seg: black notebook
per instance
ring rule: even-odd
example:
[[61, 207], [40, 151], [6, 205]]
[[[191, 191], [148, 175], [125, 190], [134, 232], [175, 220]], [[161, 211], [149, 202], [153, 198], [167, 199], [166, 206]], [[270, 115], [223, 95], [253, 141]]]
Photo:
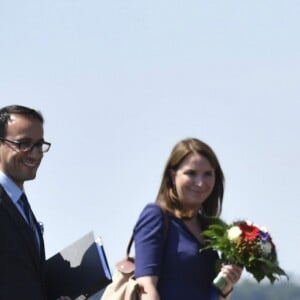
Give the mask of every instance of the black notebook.
[[108, 285], [111, 281], [111, 275], [102, 243], [100, 238], [95, 239], [93, 232], [90, 232], [55, 255], [46, 260], [46, 284], [48, 300], [55, 300], [61, 296], [69, 296], [72, 300], [81, 297], [86, 298], [96, 293]]

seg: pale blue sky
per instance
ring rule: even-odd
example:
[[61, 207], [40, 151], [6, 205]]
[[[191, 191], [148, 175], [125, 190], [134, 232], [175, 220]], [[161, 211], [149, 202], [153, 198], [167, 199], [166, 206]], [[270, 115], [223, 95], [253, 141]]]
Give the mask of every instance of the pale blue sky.
[[214, 148], [222, 164], [226, 178], [226, 186], [223, 217], [228, 222], [241, 218], [248, 218], [269, 229], [277, 246], [280, 263], [287, 271], [299, 275], [299, 255], [300, 237], [297, 231], [300, 225], [298, 216], [300, 207], [298, 194], [300, 161], [299, 123], [300, 97], [299, 83], [300, 67], [300, 5], [298, 1], [156, 1], [36, 0], [0, 0], [0, 106], [19, 103], [41, 110], [45, 117], [45, 138], [52, 143], [52, 150], [45, 156], [36, 180], [25, 185], [37, 218], [44, 222], [47, 256], [51, 255], [91, 230], [102, 236], [111, 266], [123, 256], [130, 233], [140, 211], [146, 203], [154, 201], [165, 162], [174, 144], [182, 138], [193, 136], [204, 140]]

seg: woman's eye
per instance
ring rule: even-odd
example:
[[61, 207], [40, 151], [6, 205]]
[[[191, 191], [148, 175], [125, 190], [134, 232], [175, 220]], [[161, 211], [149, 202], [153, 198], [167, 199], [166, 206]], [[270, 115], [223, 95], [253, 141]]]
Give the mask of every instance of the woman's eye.
[[214, 172], [213, 171], [209, 171], [204, 174], [208, 177], [210, 177], [214, 175]]
[[185, 172], [187, 173], [186, 174], [190, 176], [192, 176], [196, 175], [196, 172], [193, 170], [189, 170]]

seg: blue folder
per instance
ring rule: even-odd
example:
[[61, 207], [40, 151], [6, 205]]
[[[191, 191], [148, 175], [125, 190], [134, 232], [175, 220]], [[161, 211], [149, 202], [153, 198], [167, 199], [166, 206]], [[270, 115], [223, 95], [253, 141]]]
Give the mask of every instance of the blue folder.
[[69, 296], [72, 300], [81, 297], [87, 298], [104, 288], [111, 282], [111, 274], [101, 239], [95, 239], [93, 232], [90, 232], [58, 253], [46, 260], [46, 287], [48, 300], [55, 300], [61, 296]]

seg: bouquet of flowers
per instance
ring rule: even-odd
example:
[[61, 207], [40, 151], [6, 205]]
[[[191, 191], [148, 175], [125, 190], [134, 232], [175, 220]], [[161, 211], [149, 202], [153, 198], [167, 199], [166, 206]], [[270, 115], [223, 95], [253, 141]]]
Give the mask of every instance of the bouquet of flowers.
[[[276, 248], [269, 233], [266, 228], [258, 226], [249, 221], [238, 221], [228, 225], [216, 217], [207, 229], [203, 231], [203, 234], [206, 239], [206, 245], [205, 249], [213, 249], [221, 253], [221, 260], [225, 262], [243, 266], [247, 271], [253, 275], [255, 279], [259, 282], [266, 277], [273, 283], [281, 275], [287, 276], [284, 270], [280, 268], [277, 258]], [[224, 284], [224, 279], [217, 277], [214, 282], [215, 285], [221, 289]]]

